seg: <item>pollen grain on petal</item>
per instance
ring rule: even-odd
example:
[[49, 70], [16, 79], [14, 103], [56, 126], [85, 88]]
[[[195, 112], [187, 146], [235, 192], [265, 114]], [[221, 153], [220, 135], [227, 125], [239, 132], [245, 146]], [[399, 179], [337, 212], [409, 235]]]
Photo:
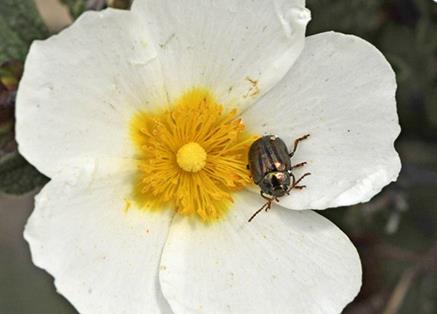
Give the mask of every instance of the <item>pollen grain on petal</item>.
[[256, 138], [246, 133], [244, 123], [237, 116], [237, 109], [225, 110], [207, 89], [196, 88], [186, 92], [173, 104], [160, 112], [140, 112], [133, 117], [131, 124], [132, 139], [138, 150], [138, 173], [134, 186], [134, 200], [143, 207], [157, 210], [170, 207], [180, 214], [199, 217], [203, 222], [211, 222], [223, 217], [233, 200], [232, 193], [252, 183], [246, 166], [249, 147]]

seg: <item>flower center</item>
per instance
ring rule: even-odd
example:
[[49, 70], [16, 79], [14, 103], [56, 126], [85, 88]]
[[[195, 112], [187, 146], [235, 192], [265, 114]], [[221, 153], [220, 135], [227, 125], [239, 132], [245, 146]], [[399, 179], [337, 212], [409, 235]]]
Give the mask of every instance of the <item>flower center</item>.
[[197, 88], [186, 92], [174, 103], [159, 112], [139, 112], [132, 120], [131, 128], [133, 141], [138, 150], [138, 174], [134, 186], [133, 199], [144, 208], [158, 209], [163, 208], [172, 208], [179, 214], [196, 216], [206, 223], [223, 217], [233, 200], [232, 193], [250, 184], [251, 180], [246, 166], [249, 147], [256, 138], [248, 135], [241, 120], [237, 118], [237, 110], [226, 110], [219, 104], [208, 90]]
[[190, 142], [190, 143], [183, 145], [177, 152], [176, 156], [178, 165], [184, 170], [188, 172], [197, 172], [204, 168], [206, 164], [207, 153], [199, 144], [194, 142]]

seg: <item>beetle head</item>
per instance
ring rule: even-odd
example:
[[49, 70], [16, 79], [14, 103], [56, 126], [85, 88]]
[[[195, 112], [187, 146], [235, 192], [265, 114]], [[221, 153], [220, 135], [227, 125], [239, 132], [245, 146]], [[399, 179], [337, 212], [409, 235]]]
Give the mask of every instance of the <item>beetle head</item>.
[[290, 176], [288, 172], [274, 171], [274, 172], [267, 173], [259, 184], [263, 192], [267, 194], [275, 197], [279, 197], [284, 196], [287, 192], [289, 188], [290, 184]]

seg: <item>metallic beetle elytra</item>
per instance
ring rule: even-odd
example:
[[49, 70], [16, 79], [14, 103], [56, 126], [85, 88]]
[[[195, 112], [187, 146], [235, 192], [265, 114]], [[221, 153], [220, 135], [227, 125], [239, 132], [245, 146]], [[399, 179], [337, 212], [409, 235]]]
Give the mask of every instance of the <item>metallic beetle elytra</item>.
[[296, 180], [292, 172], [293, 169], [304, 166], [307, 162], [303, 162], [293, 165], [290, 163], [300, 141], [301, 142], [311, 136], [308, 134], [295, 140], [293, 150], [290, 154], [286, 145], [282, 139], [274, 135], [267, 135], [258, 139], [251, 145], [248, 157], [249, 163], [248, 168], [251, 172], [254, 183], [258, 185], [261, 189], [260, 193], [263, 198], [268, 201], [250, 217], [249, 222], [260, 212], [264, 209], [269, 210], [273, 201], [279, 201], [278, 198], [288, 194], [293, 189], [302, 189], [306, 187], [305, 185], [298, 185], [304, 177], [310, 175], [309, 171]]

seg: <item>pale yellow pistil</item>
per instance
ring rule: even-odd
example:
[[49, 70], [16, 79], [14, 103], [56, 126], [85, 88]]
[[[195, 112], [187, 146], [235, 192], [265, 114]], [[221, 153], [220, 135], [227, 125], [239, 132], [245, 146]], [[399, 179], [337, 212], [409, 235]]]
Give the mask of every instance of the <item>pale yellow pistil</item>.
[[184, 170], [188, 172], [197, 172], [204, 168], [206, 164], [207, 154], [205, 150], [199, 144], [194, 142], [190, 142], [190, 143], [183, 145], [178, 151], [176, 155], [178, 165]]
[[232, 202], [232, 193], [252, 183], [247, 169], [246, 169], [248, 150], [255, 137], [248, 135], [244, 130], [244, 125], [238, 117], [236, 109], [225, 111], [222, 105], [217, 102], [209, 91], [204, 89], [191, 89], [184, 94], [176, 102], [161, 112], [149, 113], [141, 112], [132, 119], [132, 138], [138, 149], [138, 175], [134, 190], [134, 200], [145, 208], [157, 209], [170, 207], [180, 214], [187, 215], [195, 215], [207, 223], [222, 217]]

